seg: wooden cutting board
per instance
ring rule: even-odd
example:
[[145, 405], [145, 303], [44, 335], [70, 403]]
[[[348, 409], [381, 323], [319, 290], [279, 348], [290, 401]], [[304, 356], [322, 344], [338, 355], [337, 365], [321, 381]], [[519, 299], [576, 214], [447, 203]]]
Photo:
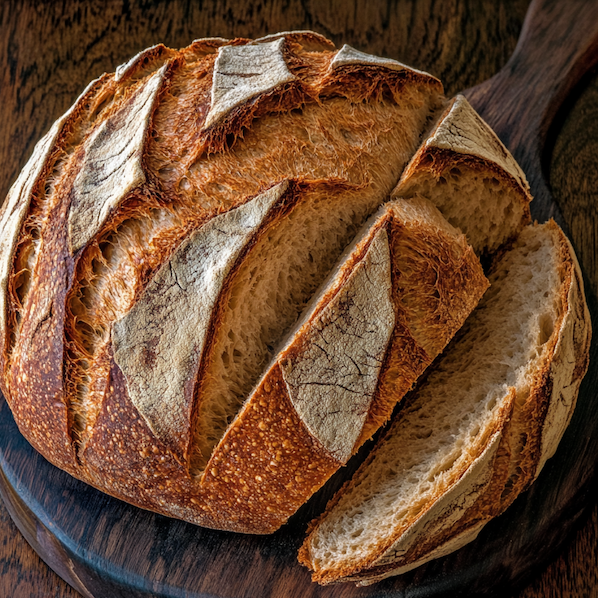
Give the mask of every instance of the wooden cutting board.
[[[593, 366], [583, 383], [575, 416], [555, 457], [550, 460], [537, 482], [505, 514], [487, 526], [474, 543], [453, 554], [410, 573], [363, 589], [345, 585], [321, 588], [310, 583], [308, 574], [294, 559], [308, 520], [326, 498], [322, 496], [296, 516], [285, 529], [270, 537], [243, 536], [206, 530], [136, 509], [93, 490], [55, 468], [34, 452], [18, 433], [4, 400], [0, 402], [0, 489], [10, 512], [29, 542], [56, 571], [84, 595], [97, 597], [176, 596], [278, 597], [425, 596], [470, 595], [492, 591], [500, 594], [517, 585], [555, 552], [583, 510], [593, 489], [594, 462], [598, 453], [598, 415], [593, 413], [594, 390], [598, 387], [598, 367]], [[542, 156], [552, 121], [564, 99], [581, 76], [598, 61], [598, 8], [595, 2], [533, 2], [514, 56], [496, 78], [468, 92], [470, 99], [514, 153], [528, 175], [535, 197], [533, 215], [540, 221], [551, 215], [562, 223], [562, 219], [543, 177]], [[590, 309], [597, 322], [598, 307], [594, 296], [590, 296]], [[590, 363], [597, 364], [597, 347], [594, 341]]]

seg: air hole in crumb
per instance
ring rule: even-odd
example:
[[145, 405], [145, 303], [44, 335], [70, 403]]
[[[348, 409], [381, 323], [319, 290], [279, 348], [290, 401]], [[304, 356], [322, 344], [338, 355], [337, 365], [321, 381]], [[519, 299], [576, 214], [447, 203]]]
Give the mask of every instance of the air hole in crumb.
[[184, 177], [180, 180], [179, 185], [180, 189], [184, 191], [190, 191], [192, 187], [192, 185], [188, 178]]
[[112, 104], [113, 97], [112, 94], [109, 94], [102, 98], [94, 109], [89, 118], [90, 122], [94, 122], [101, 113]]
[[553, 333], [554, 329], [554, 324], [550, 314], [545, 314], [540, 317], [540, 333], [539, 344], [542, 345], [546, 343], [551, 337]]
[[102, 255], [108, 264], [112, 263], [114, 256], [114, 247], [113, 243], [108, 240], [100, 243], [99, 246]]
[[421, 160], [420, 164], [425, 167], [426, 166], [430, 166], [434, 163], [434, 159], [432, 155], [428, 154], [425, 154]]

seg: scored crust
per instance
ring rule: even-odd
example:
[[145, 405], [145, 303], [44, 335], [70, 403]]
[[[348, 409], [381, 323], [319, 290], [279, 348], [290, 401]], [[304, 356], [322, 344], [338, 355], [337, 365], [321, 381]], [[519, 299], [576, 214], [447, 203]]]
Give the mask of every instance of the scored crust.
[[495, 134], [474, 110], [464, 96], [458, 95], [449, 104], [404, 171], [392, 196], [409, 198], [417, 194], [422, 195], [434, 203], [449, 222], [462, 231], [478, 254], [491, 254], [516, 237], [523, 227], [530, 222], [529, 204], [532, 198], [525, 175], [510, 153]]
[[73, 254], [86, 245], [109, 215], [133, 189], [142, 185], [146, 180], [142, 165], [143, 151], [148, 124], [154, 108], [158, 92], [163, 82], [168, 66], [164, 66], [148, 78], [130, 101], [125, 104], [122, 109], [114, 113], [97, 127], [87, 141], [79, 172], [73, 184], [71, 202], [69, 213], [69, 237], [71, 250]]
[[183, 459], [189, 443], [194, 384], [209, 330], [212, 313], [220, 297], [223, 286], [239, 257], [267, 219], [278, 216], [273, 208], [285, 194], [289, 183], [285, 181], [239, 207], [213, 218], [183, 242], [146, 287], [143, 294], [127, 314], [113, 325], [112, 340], [115, 361], [126, 377], [129, 397], [156, 437], [171, 447], [171, 451]]
[[[363, 195], [337, 243], [345, 242], [389, 194], [417, 146], [421, 134], [443, 102], [441, 84], [430, 75], [360, 55], [333, 65], [337, 50], [317, 33], [295, 32], [259, 40], [207, 38], [178, 51], [159, 45], [144, 51], [90, 87], [40, 145], [12, 192], [3, 214], [2, 283], [3, 318], [2, 385], [21, 431], [42, 454], [71, 474], [130, 502], [199, 523], [227, 528], [225, 517], [211, 515], [184, 496], [170, 506], [146, 472], [150, 453], [177, 471], [168, 487], [194, 488], [196, 504], [218, 504], [202, 496], [193, 466], [193, 430], [198, 415], [192, 371], [204, 367], [192, 356], [184, 408], [164, 414], [177, 421], [168, 423], [143, 406], [136, 413], [133, 404], [144, 405], [129, 389], [131, 374], [112, 340], [115, 323], [130, 314], [152, 284], [159, 284], [161, 269], [194, 233], [285, 181], [294, 186], [324, 184], [330, 197]], [[246, 85], [253, 76], [246, 68], [257, 56], [275, 68], [264, 68], [252, 85], [236, 94], [224, 83], [237, 73]], [[263, 534], [259, 517], [242, 518], [248, 523], [230, 525]], [[326, 277], [327, 262], [323, 261], [314, 288]], [[118, 421], [110, 410], [122, 412], [124, 420]], [[308, 442], [307, 431], [296, 442]], [[231, 268], [238, 254], [228, 256]], [[184, 420], [188, 431], [177, 429]]]
[[[294, 489], [293, 497], [288, 492], [286, 506], [267, 505], [274, 531], [342, 465], [343, 465], [390, 415], [392, 409], [460, 327], [488, 286], [479, 262], [460, 234], [444, 221], [436, 209], [424, 200], [386, 204], [346, 251], [344, 257], [311, 302], [279, 353], [213, 453], [202, 479], [203, 486], [219, 483], [222, 470], [228, 471], [232, 483], [240, 477], [255, 493], [276, 494], [281, 487]], [[274, 387], [299, 418], [302, 427], [312, 438], [315, 459], [328, 455], [327, 467], [311, 465], [307, 469], [277, 467], [271, 474], [249, 479], [233, 441], [244, 436], [257, 447], [276, 445], [279, 432], [262, 421], [252, 431], [246, 422]], [[412, 351], [421, 357], [404, 368], [405, 355]], [[311, 385], [309, 402], [303, 391]], [[274, 462], [274, 452], [266, 458]]]

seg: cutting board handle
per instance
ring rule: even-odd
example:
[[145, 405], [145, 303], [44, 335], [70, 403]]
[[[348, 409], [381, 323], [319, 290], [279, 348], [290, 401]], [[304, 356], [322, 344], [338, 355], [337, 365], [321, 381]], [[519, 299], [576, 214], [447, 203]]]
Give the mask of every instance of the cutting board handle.
[[562, 218], [551, 195], [543, 167], [543, 157], [548, 133], [561, 106], [574, 87], [587, 72], [598, 63], [598, 0], [533, 0], [528, 10], [515, 51], [503, 69], [492, 78], [464, 92], [474, 107], [496, 132], [520, 164], [528, 177], [534, 199], [532, 213], [540, 222], [552, 216], [562, 225]]

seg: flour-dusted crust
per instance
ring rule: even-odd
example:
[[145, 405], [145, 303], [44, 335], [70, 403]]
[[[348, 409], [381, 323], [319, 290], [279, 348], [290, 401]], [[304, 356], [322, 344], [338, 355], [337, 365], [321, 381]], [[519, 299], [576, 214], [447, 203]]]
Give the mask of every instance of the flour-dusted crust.
[[257, 44], [265, 42], [271, 42], [283, 38], [300, 43], [305, 51], [332, 51], [336, 50], [335, 45], [325, 37], [315, 32], [308, 30], [296, 30], [294, 31], [288, 31], [271, 34], [256, 39], [250, 43]]
[[292, 404], [309, 431], [335, 459], [345, 464], [351, 456], [369, 411], [370, 404], [376, 388], [385, 353], [395, 322], [395, 312], [392, 297], [390, 253], [386, 229], [380, 228], [376, 233], [362, 261], [356, 266], [343, 287], [323, 310], [318, 313], [310, 327], [304, 333], [299, 347], [280, 361], [280, 367]]
[[407, 71], [415, 73], [427, 74], [407, 66], [395, 60], [376, 56], [362, 52], [344, 43], [342, 48], [337, 52], [330, 64], [330, 69], [335, 69], [340, 67], [353, 66], [369, 66], [382, 67], [397, 71]]
[[[370, 219], [313, 299], [244, 406], [214, 451], [202, 477], [203, 488], [219, 487], [225, 477], [230, 485], [245, 488], [244, 496], [281, 496], [285, 501], [269, 504], [266, 510], [272, 531], [327, 481], [329, 477], [355, 453], [375, 429], [370, 416], [373, 402], [377, 404], [377, 426], [388, 419], [392, 409], [458, 329], [487, 287], [479, 262], [460, 234], [443, 221], [437, 210], [424, 200], [412, 203], [399, 201], [385, 206]], [[308, 448], [313, 454], [313, 462], [299, 461], [292, 455], [282, 459], [279, 450], [292, 448], [291, 442], [280, 440], [289, 434], [267, 420], [256, 419], [255, 412], [277, 403], [288, 405], [300, 427], [293, 432], [311, 440], [302, 444], [304, 453]], [[410, 247], [418, 233], [439, 238], [447, 254], [438, 253], [433, 264], [423, 259], [419, 262], [401, 254], [402, 248]], [[429, 326], [427, 319], [432, 313], [436, 319], [456, 318], [452, 326], [447, 324], [443, 345], [427, 343], [428, 353], [414, 341], [411, 331]], [[401, 301], [410, 295], [421, 303], [437, 289], [450, 288], [453, 301], [440, 299], [440, 304], [421, 310], [400, 309]], [[423, 358], [413, 366], [402, 368], [396, 354], [408, 352], [413, 345]], [[260, 458], [246, 467], [239, 449], [242, 438], [244, 447], [251, 446], [260, 451]], [[469, 309], [456, 309], [455, 296], [470, 301]], [[305, 386], [312, 386], [313, 404], [308, 404]], [[389, 396], [380, 399], [381, 388], [388, 389]], [[371, 310], [364, 324], [367, 305]], [[383, 385], [384, 377], [393, 379]], [[434, 274], [427, 277], [428, 267]]]
[[476, 156], [489, 162], [494, 162], [502, 170], [506, 171], [523, 188], [529, 192], [529, 185], [523, 172], [513, 157], [491, 129], [473, 109], [464, 96], [458, 95], [452, 102], [447, 114], [442, 117], [431, 135], [425, 142], [425, 148], [434, 147], [461, 154]]
[[183, 459], [189, 444], [194, 385], [216, 304], [232, 268], [269, 215], [274, 205], [284, 195], [288, 185], [284, 181], [239, 207], [214, 218], [201, 227], [182, 243], [156, 274], [132, 309], [121, 319], [115, 322], [112, 335], [115, 361], [127, 379], [128, 396], [157, 438]]
[[167, 67], [163, 66], [147, 80], [133, 98], [95, 130], [85, 144], [82, 164], [73, 185], [69, 221], [69, 237], [72, 254], [76, 252], [89, 242], [102, 227], [110, 215], [133, 189], [142, 185], [146, 179], [141, 163], [148, 127], [158, 93], [163, 83]]
[[5, 333], [8, 319], [7, 310], [8, 288], [9, 277], [13, 266], [13, 259], [21, 227], [28, 213], [35, 186], [39, 184], [41, 176], [49, 169], [49, 162], [52, 153], [58, 153], [56, 146], [60, 144], [60, 138], [69, 122], [75, 117], [82, 103], [91, 95], [99, 80], [90, 83], [68, 111], [53, 124], [50, 130], [36, 145], [31, 156], [16, 180], [11, 187], [2, 207], [0, 215], [0, 346], [4, 347], [6, 342]]
[[211, 105], [204, 124], [204, 128], [208, 128], [223, 118], [235, 108], [258, 96], [270, 91], [294, 80], [295, 76], [289, 71], [283, 53], [284, 37], [270, 42], [265, 41], [259, 44], [242, 46], [222, 46], [219, 50], [214, 69], [211, 93]]
[[114, 81], [120, 82], [126, 79], [130, 76], [138, 75], [148, 68], [152, 68], [154, 64], [158, 63], [162, 66], [166, 62], [175, 56], [175, 52], [162, 44], [158, 44], [143, 50], [126, 62], [117, 67], [114, 74]]

